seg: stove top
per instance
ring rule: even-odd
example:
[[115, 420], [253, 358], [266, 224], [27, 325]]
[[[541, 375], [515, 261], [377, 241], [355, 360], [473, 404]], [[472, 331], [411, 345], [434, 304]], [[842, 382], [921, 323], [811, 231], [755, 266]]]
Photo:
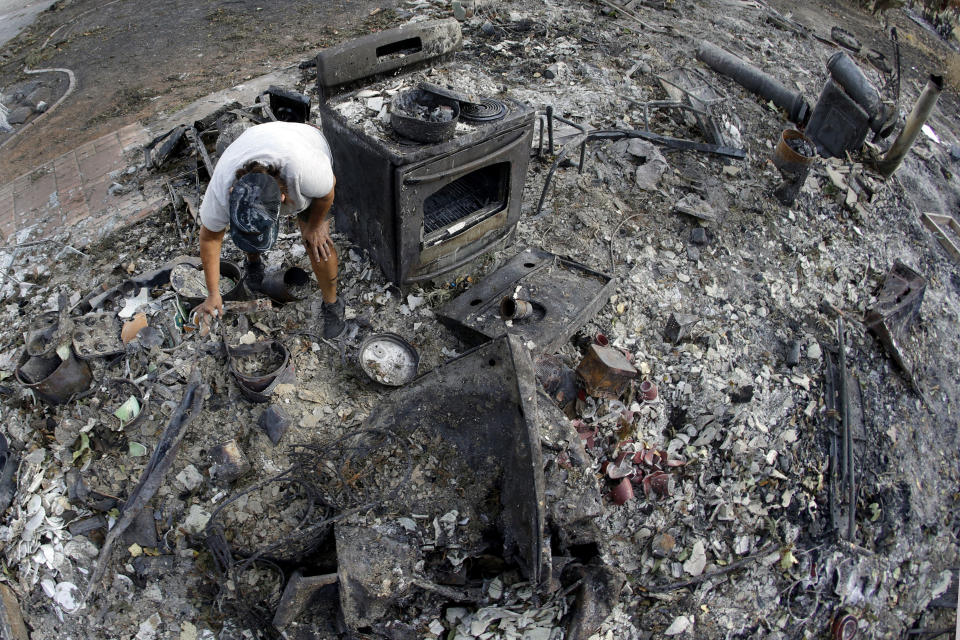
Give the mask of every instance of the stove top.
[[[452, 63], [423, 71], [379, 81], [355, 90], [333, 96], [320, 106], [321, 118], [333, 117], [344, 127], [395, 159], [397, 165], [434, 157], [481, 141], [493, 135], [528, 123], [535, 116], [532, 108], [502, 94], [495, 80], [473, 65]], [[423, 143], [408, 139], [396, 133], [390, 123], [390, 108], [392, 100], [403, 91], [417, 87], [422, 82], [428, 82], [448, 89], [467, 98], [472, 104], [467, 105], [469, 120], [461, 117], [450, 140], [438, 143]]]

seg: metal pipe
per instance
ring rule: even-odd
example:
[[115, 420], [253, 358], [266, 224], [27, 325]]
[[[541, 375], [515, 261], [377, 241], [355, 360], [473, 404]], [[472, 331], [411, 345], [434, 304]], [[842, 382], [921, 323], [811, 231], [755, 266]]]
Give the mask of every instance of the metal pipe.
[[752, 65], [709, 42], [703, 41], [697, 47], [696, 57], [716, 71], [730, 77], [750, 91], [759, 95], [787, 111], [790, 120], [801, 125], [805, 124], [810, 115], [810, 107], [800, 92], [791, 90], [769, 75]]
[[838, 83], [850, 97], [866, 111], [870, 118], [870, 128], [877, 133], [883, 126], [887, 118], [887, 112], [878, 92], [859, 67], [846, 53], [841, 51], [835, 54], [828, 60], [827, 67], [834, 81]]
[[943, 76], [932, 74], [929, 79], [927, 84], [908, 117], [902, 130], [884, 157], [876, 163], [876, 169], [885, 177], [891, 176], [899, 166], [903, 159], [914, 143], [937, 101], [943, 87]]
[[519, 320], [527, 318], [533, 314], [533, 305], [528, 301], [507, 296], [501, 300], [500, 309], [501, 317], [505, 320]]

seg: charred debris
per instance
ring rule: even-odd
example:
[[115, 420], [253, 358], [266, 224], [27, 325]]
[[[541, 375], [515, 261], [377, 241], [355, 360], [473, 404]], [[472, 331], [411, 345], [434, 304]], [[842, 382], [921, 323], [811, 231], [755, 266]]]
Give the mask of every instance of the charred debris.
[[[897, 31], [883, 47], [866, 49], [842, 27], [823, 34], [758, 2], [758, 13], [780, 32], [833, 50], [816, 75], [819, 93], [797, 89], [726, 47], [701, 39], [685, 65], [654, 74], [656, 99], [627, 99], [636, 115], [629, 123], [576, 108], [576, 92], [509, 90], [460, 51], [496, 54], [539, 27], [490, 3], [453, 1], [453, 18], [415, 22], [327, 49], [304, 66], [304, 86], [270, 88], [251, 105], [231, 104], [163, 133], [144, 148], [143, 169], [170, 200], [163, 247], [177, 249], [149, 270], [131, 258], [121, 273], [71, 296], [50, 290], [3, 350], [9, 436], [0, 440], [0, 502], [9, 586], [0, 583], [3, 637], [27, 638], [20, 605], [71, 619], [174, 575], [195, 573], [180, 627], [155, 613], [139, 621], [135, 637], [215, 637], [202, 618], [224, 638], [405, 638], [778, 637], [851, 637], [898, 632], [924, 634], [923, 617], [956, 583], [956, 543], [930, 576], [891, 579], [884, 574], [907, 553], [897, 543], [897, 518], [910, 512], [911, 484], [881, 482], [871, 464], [890, 464], [879, 429], [895, 444], [897, 427], [877, 416], [895, 387], [898, 400], [932, 412], [948, 396], [930, 391], [918, 334], [932, 280], [897, 258], [874, 293], [839, 289], [801, 300], [802, 278], [772, 279], [761, 297], [746, 298], [732, 275], [698, 267], [731, 230], [717, 186], [671, 169], [684, 156], [732, 181], [759, 149], [772, 170], [761, 194], [776, 216], [822, 200], [862, 225], [927, 125], [944, 82], [934, 74], [908, 115]], [[257, 298], [228, 257], [221, 264], [225, 319], [202, 327], [189, 312], [206, 295], [198, 261], [190, 253], [202, 186], [229, 140], [246, 126], [272, 120], [316, 122], [330, 137], [337, 165], [389, 183], [383, 194], [338, 181], [337, 226], [344, 250], [344, 290], [356, 300], [345, 337], [324, 341], [314, 324], [316, 292], [293, 233], [284, 235]], [[617, 215], [596, 226], [601, 248], [576, 260], [577, 242], [555, 230], [573, 189], [610, 191]], [[690, 238], [617, 251], [618, 240], [650, 230], [618, 204], [617, 192], [660, 193], [661, 213], [685, 222]], [[932, 211], [909, 219], [946, 249], [936, 273], [956, 273], [957, 225], [952, 216]], [[761, 623], [736, 593], [697, 607], [687, 599], [744, 580], [766, 601]], [[669, 41], [679, 33], [626, 6], [600, 0], [606, 12]], [[783, 125], [762, 133], [737, 113], [753, 93]], [[907, 587], [916, 591], [902, 615], [879, 611]], [[748, 373], [743, 337], [762, 343], [764, 354]], [[867, 356], [869, 332], [897, 367]], [[557, 61], [536, 75], [551, 80], [572, 72]], [[737, 267], [768, 279], [757, 254]], [[800, 256], [796, 270], [816, 278], [818, 268]], [[683, 286], [696, 288], [703, 304], [683, 300]], [[806, 331], [786, 313], [804, 307]], [[773, 322], [786, 331], [772, 340], [763, 327]]]

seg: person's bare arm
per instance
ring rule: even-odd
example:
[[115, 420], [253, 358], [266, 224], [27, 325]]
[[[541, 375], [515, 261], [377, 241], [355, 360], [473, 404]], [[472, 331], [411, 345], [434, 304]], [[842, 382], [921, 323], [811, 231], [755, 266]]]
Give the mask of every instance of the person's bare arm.
[[208, 292], [206, 300], [196, 308], [201, 315], [208, 314], [215, 317], [222, 316], [223, 310], [223, 302], [219, 290], [220, 268], [220, 257], [225, 229], [214, 233], [201, 224], [199, 238], [199, 250], [204, 273], [204, 277]]
[[330, 226], [329, 211], [333, 203], [335, 187], [332, 187], [328, 194], [320, 198], [314, 198], [308, 209], [308, 220], [301, 223], [301, 232], [304, 245], [309, 255], [318, 260], [326, 261], [330, 257], [333, 244], [330, 234]]

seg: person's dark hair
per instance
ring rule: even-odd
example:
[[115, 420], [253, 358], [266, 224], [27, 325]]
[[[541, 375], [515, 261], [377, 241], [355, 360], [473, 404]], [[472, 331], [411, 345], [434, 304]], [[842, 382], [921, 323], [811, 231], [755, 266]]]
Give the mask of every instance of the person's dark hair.
[[235, 179], [239, 180], [242, 177], [250, 173], [262, 173], [273, 177], [277, 182], [282, 194], [288, 195], [287, 186], [286, 182], [282, 177], [279, 169], [269, 165], [264, 165], [256, 161], [251, 161], [235, 171]]

